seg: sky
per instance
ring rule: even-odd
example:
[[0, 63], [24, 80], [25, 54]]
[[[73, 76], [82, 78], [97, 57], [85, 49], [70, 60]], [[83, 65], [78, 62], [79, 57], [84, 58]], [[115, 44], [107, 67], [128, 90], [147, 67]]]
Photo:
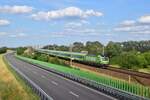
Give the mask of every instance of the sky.
[[73, 42], [77, 41], [85, 43], [87, 41], [99, 41], [106, 45], [110, 41], [118, 42], [131, 40], [135, 41], [144, 40], [150, 40], [150, 0], [0, 0], [0, 47], [3, 46], [13, 47], [22, 46], [45, 45], [49, 44], [68, 45], [73, 43]]

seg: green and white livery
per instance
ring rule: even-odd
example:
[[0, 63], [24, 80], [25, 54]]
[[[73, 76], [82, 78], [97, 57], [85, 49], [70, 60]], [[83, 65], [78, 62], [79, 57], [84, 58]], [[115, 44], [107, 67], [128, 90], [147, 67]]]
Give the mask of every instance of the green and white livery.
[[94, 63], [98, 65], [105, 65], [109, 64], [109, 60], [108, 57], [104, 57], [100, 55], [96, 56], [91, 55], [93, 56], [83, 53], [72, 52], [64, 51], [60, 51], [52, 50], [40, 49], [36, 49], [37, 52], [45, 53], [50, 55], [64, 58], [71, 59], [82, 62]]

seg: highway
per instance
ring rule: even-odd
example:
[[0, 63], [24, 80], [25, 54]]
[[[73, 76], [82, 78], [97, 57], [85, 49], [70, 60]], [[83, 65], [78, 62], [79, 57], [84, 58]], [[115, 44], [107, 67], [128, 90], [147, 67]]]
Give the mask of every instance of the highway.
[[36, 84], [47, 94], [53, 98], [53, 100], [114, 100], [115, 98], [109, 96], [95, 90], [87, 87], [83, 85], [65, 78], [47, 71], [43, 69], [37, 67], [28, 63], [15, 58], [13, 54], [8, 54], [7, 53], [6, 58], [8, 61], [10, 63], [24, 74]]

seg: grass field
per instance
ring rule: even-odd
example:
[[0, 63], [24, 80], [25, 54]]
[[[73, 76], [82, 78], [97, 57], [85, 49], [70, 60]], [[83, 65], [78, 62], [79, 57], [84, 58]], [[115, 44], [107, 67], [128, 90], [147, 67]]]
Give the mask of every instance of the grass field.
[[139, 69], [139, 72], [149, 73], [150, 75], [150, 66], [148, 66], [148, 68]]
[[34, 93], [32, 91], [29, 87], [25, 85], [24, 81], [18, 77], [12, 69], [4, 63], [3, 59], [3, 55], [0, 55], [0, 100], [39, 100], [39, 97]]
[[150, 88], [142, 86], [142, 85], [131, 83], [129, 83], [125, 81], [114, 79], [113, 79], [110, 77], [108, 77], [97, 75], [93, 73], [88, 72], [81, 70], [68, 67], [60, 65], [53, 64], [49, 63], [36, 60], [20, 56], [16, 56], [20, 59], [23, 59], [31, 62], [34, 63], [42, 65], [46, 67], [49, 67], [62, 72], [72, 74], [76, 76], [84, 78], [98, 82], [98, 83], [114, 87], [115, 88], [117, 88], [123, 90], [139, 95], [147, 97], [150, 97]]

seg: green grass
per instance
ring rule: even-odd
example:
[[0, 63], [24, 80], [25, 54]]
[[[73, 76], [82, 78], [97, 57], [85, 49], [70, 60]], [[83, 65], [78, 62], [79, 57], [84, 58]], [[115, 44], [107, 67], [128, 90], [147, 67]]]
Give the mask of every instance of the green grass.
[[20, 56], [17, 56], [17, 58], [27, 60], [25, 61], [29, 61], [36, 64], [42, 65], [46, 67], [47, 67], [60, 71], [64, 73], [72, 74], [79, 77], [84, 78], [98, 82], [98, 83], [106, 85], [119, 89], [130, 92], [134, 94], [135, 94], [146, 97], [150, 97], [150, 89], [149, 87], [145, 87], [139, 84], [129, 83], [125, 81], [114, 79], [110, 77], [100, 76], [96, 74], [88, 72], [81, 70], [73, 69], [75, 68], [70, 68], [65, 66], [53, 64], [49, 63], [36, 60]]
[[3, 63], [3, 72], [0, 73], [0, 74], [2, 78], [0, 80], [0, 100], [40, 100], [40, 97], [32, 91], [32, 89], [26, 85], [25, 81], [19, 77], [17, 73], [9, 66], [7, 61], [1, 56], [2, 60], [0, 61], [3, 61], [4, 65]]

